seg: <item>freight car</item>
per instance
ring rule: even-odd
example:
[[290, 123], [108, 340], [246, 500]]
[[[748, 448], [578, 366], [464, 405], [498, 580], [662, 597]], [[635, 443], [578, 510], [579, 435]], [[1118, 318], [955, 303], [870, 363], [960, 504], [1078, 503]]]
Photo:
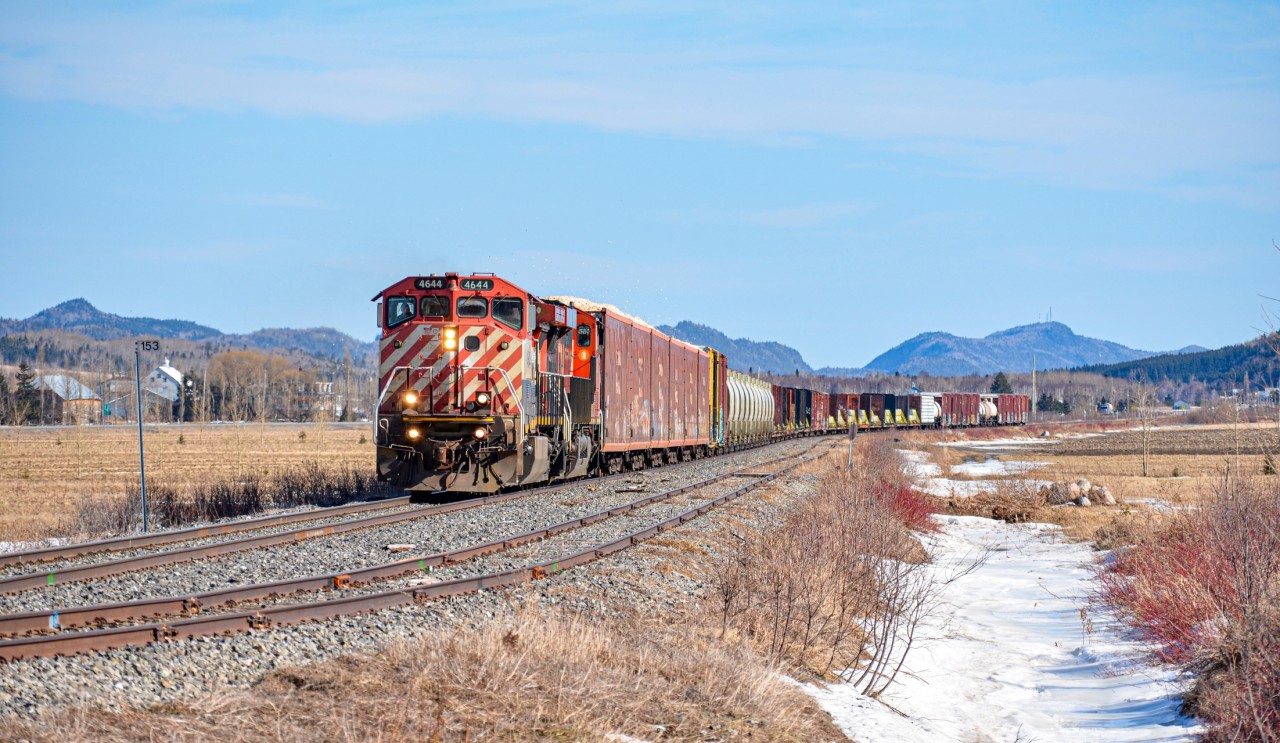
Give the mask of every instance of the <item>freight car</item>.
[[[613, 307], [572, 297], [538, 297], [494, 274], [407, 276], [376, 295], [379, 328], [379, 395], [375, 425], [378, 478], [414, 491], [479, 493], [685, 461], [786, 437], [881, 427], [979, 424], [978, 395], [973, 395], [971, 417], [968, 396], [852, 395], [778, 386], [729, 369], [725, 355], [678, 340]], [[1025, 422], [1025, 404], [994, 396], [983, 423]], [[937, 411], [926, 421], [926, 408]]]

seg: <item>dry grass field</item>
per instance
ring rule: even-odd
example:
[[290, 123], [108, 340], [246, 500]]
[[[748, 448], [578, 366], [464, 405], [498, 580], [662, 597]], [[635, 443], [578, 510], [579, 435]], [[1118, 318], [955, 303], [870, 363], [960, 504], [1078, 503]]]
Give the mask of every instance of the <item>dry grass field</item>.
[[[932, 461], [942, 466], [943, 476], [954, 480], [991, 479], [999, 483], [999, 492], [967, 499], [952, 499], [946, 505], [950, 512], [990, 516], [996, 507], [1026, 514], [1036, 520], [1058, 522], [1073, 536], [1096, 541], [1105, 548], [1126, 542], [1158, 520], [1161, 510], [1194, 505], [1213, 493], [1226, 476], [1262, 476], [1268, 455], [1280, 465], [1280, 439], [1275, 422], [1259, 423], [1159, 426], [1147, 430], [1147, 477], [1143, 476], [1143, 430], [1114, 423], [1034, 426], [1012, 434], [1019, 437], [1047, 430], [1051, 435], [998, 452], [981, 448], [966, 449], [962, 443], [969, 440], [977, 443], [1011, 436], [1008, 428], [940, 433], [913, 433], [902, 436], [903, 443], [929, 451]], [[1086, 509], [1047, 507], [1023, 481], [1023, 477], [1065, 483], [1084, 478], [1095, 484], [1107, 485], [1121, 505]], [[976, 478], [953, 472], [951, 468], [966, 461], [983, 461], [990, 458], [1006, 461], [1028, 461], [1048, 463], [1026, 474]], [[938, 446], [943, 440], [959, 446]]]
[[[123, 496], [138, 480], [137, 428], [130, 426], [71, 426], [63, 427], [0, 427], [0, 542], [46, 537], [88, 500]], [[368, 424], [194, 424], [146, 426], [144, 434], [148, 482], [160, 482], [179, 488], [193, 483], [232, 479], [249, 475], [267, 476], [311, 461], [325, 468], [358, 468], [373, 471], [374, 450]]]

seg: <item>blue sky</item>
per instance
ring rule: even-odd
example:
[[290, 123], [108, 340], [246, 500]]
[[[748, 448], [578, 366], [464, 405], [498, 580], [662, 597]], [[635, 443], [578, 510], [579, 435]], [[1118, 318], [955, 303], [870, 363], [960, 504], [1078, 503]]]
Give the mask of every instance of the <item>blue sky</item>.
[[77, 295], [117, 314], [186, 318], [232, 332], [327, 325], [366, 339], [376, 333], [370, 296], [407, 274], [496, 271], [537, 294], [571, 293], [614, 303], [656, 324], [693, 319], [731, 334], [792, 344], [814, 365], [856, 366], [915, 334], [937, 329], [971, 337], [1053, 316], [1080, 333], [1150, 350], [1239, 342], [1263, 327], [1264, 296], [1280, 290], [1280, 60], [1280, 3], [845, 3], [303, 2], [59, 3], [0, 3], [0, 262], [0, 317], [23, 317]]

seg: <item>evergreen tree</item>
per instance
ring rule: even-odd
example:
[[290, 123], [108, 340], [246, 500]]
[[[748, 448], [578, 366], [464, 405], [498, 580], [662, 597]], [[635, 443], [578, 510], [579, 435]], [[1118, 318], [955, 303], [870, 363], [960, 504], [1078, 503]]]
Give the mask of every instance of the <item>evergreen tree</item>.
[[195, 401], [195, 385], [193, 380], [188, 377], [184, 377], [181, 395], [180, 418], [181, 422], [192, 422], [194, 419]]
[[9, 385], [8, 379], [6, 373], [0, 372], [0, 425], [6, 425], [11, 422], [10, 415], [13, 405], [12, 394]]
[[990, 389], [990, 393], [1003, 394], [1012, 394], [1013, 391], [1005, 374], [1001, 371], [996, 374]]
[[16, 375], [17, 388], [14, 397], [14, 411], [13, 418], [15, 423], [30, 423], [39, 421], [41, 414], [41, 396], [36, 384], [36, 374], [27, 363], [22, 362]]

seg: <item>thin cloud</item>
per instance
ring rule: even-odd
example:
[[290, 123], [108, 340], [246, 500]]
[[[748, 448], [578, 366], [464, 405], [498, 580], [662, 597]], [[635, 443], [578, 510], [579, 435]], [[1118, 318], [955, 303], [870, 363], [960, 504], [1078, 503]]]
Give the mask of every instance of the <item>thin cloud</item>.
[[[1280, 164], [1280, 142], [1272, 132], [1280, 112], [1274, 77], [1214, 84], [1173, 75], [1109, 70], [1069, 76], [1055, 69], [1021, 77], [985, 73], [976, 65], [943, 73], [906, 60], [912, 44], [896, 52], [871, 43], [848, 50], [830, 40], [811, 48], [770, 39], [767, 28], [786, 19], [757, 6], [726, 15], [741, 36], [711, 44], [700, 38], [629, 41], [627, 25], [685, 16], [674, 6], [645, 15], [629, 7], [612, 14], [578, 6], [514, 3], [509, 6], [529, 27], [504, 26], [485, 13], [399, 9], [316, 18], [242, 18], [161, 11], [119, 15], [14, 18], [0, 26], [0, 91], [27, 100], [72, 100], [167, 113], [183, 109], [326, 118], [365, 123], [419, 121], [447, 115], [580, 125], [619, 133], [738, 140], [793, 146], [811, 138], [840, 138], [972, 170], [1084, 188], [1173, 189], [1177, 178], [1212, 171], [1231, 181], [1259, 164]], [[1245, 182], [1195, 193], [1256, 206]], [[898, 14], [862, 13], [882, 27], [902, 34]], [[569, 33], [538, 14], [578, 19], [586, 28]], [[963, 20], [940, 11], [938, 34]], [[781, 223], [822, 217], [779, 214]], [[953, 59], [956, 48], [938, 50], [939, 60]]]

